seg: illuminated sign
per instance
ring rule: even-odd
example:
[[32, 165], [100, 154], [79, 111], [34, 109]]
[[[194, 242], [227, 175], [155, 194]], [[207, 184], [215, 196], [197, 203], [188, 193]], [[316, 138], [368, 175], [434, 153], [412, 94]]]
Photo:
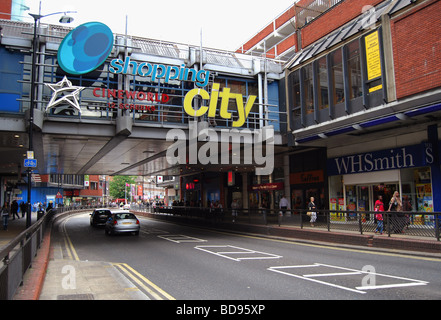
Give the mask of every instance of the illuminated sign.
[[227, 176], [227, 182], [228, 186], [234, 186], [235, 184], [235, 173], [231, 171], [228, 171]]

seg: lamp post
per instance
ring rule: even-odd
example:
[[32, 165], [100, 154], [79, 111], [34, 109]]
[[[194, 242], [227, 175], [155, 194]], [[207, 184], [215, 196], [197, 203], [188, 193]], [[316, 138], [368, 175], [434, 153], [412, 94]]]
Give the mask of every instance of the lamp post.
[[[29, 118], [29, 129], [28, 138], [29, 140], [28, 157], [32, 155], [33, 158], [33, 133], [34, 119], [35, 97], [35, 93], [36, 87], [35, 83], [36, 69], [37, 51], [38, 47], [37, 30], [37, 22], [42, 18], [53, 15], [60, 14], [64, 14], [59, 21], [61, 23], [69, 23], [73, 21], [72, 17], [65, 15], [68, 13], [75, 13], [72, 11], [68, 11], [64, 12], [58, 12], [52, 13], [45, 15], [28, 13], [34, 20], [33, 40], [32, 49], [32, 55], [31, 78], [31, 86]], [[31, 198], [32, 180], [31, 182], [32, 171], [29, 167], [27, 171], [28, 181], [28, 204], [26, 220], [26, 228], [29, 228], [31, 225], [31, 219], [32, 207]]]

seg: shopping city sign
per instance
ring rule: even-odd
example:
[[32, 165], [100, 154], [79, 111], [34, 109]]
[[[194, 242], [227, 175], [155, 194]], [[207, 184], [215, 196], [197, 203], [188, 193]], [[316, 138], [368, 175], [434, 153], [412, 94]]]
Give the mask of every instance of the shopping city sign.
[[[107, 25], [99, 22], [89, 22], [79, 26], [68, 33], [61, 43], [57, 55], [59, 65], [67, 74], [79, 75], [86, 74], [95, 70], [103, 64], [109, 56], [113, 48], [114, 38], [112, 31]], [[113, 74], [130, 74], [142, 77], [151, 77], [152, 82], [160, 79], [169, 84], [170, 80], [189, 81], [193, 81], [198, 87], [205, 87], [208, 83], [210, 71], [186, 68], [184, 64], [180, 66], [166, 66], [162, 64], [152, 64], [148, 62], [141, 62], [131, 61], [131, 57], [126, 57], [124, 61], [116, 58], [111, 60], [109, 70]]]
[[[232, 114], [227, 107], [232, 105], [231, 100], [235, 102], [237, 113], [237, 119], [232, 122], [232, 127], [242, 127], [246, 120], [252, 108], [257, 96], [249, 95], [245, 104], [243, 94], [232, 93], [229, 88], [223, 88], [221, 93], [219, 83], [213, 83], [211, 93], [206, 90], [210, 77], [210, 71], [188, 68], [183, 64], [175, 66], [145, 62], [133, 61], [129, 56], [122, 60], [117, 58], [110, 60], [109, 73], [131, 75], [143, 78], [150, 78], [151, 82], [160, 81], [167, 84], [174, 81], [187, 81], [195, 83], [197, 87], [186, 94], [184, 100], [184, 110], [188, 116], [199, 117], [206, 115], [210, 118], [216, 117], [218, 100], [221, 99], [219, 116], [224, 119], [232, 119]], [[82, 75], [94, 71], [104, 63], [109, 56], [113, 48], [114, 40], [113, 34], [109, 27], [99, 22], [89, 22], [79, 26], [71, 31], [61, 42], [58, 52], [58, 62], [60, 66], [66, 73], [74, 75]], [[155, 112], [155, 105], [144, 105], [145, 102], [150, 102], [166, 104], [170, 98], [165, 94], [157, 94], [135, 91], [95, 88], [92, 94], [96, 97], [121, 99], [130, 102], [118, 103], [108, 103], [108, 108], [113, 109], [117, 108], [134, 111]], [[203, 100], [209, 101], [209, 106], [195, 107], [194, 99], [199, 96]]]

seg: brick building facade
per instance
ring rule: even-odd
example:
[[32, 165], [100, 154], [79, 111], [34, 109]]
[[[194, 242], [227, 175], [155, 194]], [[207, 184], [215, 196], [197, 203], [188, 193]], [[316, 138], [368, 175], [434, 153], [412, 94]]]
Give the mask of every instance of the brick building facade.
[[[289, 131], [288, 139], [294, 154], [290, 158], [292, 206], [304, 208], [310, 196], [315, 196], [322, 208], [358, 210], [373, 210], [373, 203], [381, 194], [386, 204], [394, 191], [399, 191], [402, 197], [409, 200], [412, 211], [441, 211], [441, 180], [439, 150], [439, 140], [441, 117], [441, 0], [349, 0], [339, 1], [299, 0], [239, 48], [238, 52], [264, 55], [285, 60], [285, 81]], [[297, 181], [299, 174], [316, 177], [314, 183]]]

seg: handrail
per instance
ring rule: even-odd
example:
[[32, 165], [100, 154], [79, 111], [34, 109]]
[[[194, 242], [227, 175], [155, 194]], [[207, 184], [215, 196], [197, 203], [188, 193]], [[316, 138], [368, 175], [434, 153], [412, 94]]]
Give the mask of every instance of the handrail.
[[[390, 237], [395, 233], [411, 237], [422, 237], [435, 238], [440, 242], [441, 224], [441, 212], [401, 212], [381, 212], [383, 215], [383, 233]], [[328, 210], [324, 209], [316, 210], [317, 214], [317, 220], [314, 224], [313, 228], [323, 228], [329, 231], [333, 230], [355, 232], [362, 234], [366, 232], [375, 232], [377, 225], [374, 215], [379, 212], [372, 211]], [[310, 217], [307, 216], [308, 209], [286, 209], [283, 215], [280, 209], [273, 209], [254, 208], [250, 209], [237, 209], [237, 215], [234, 220], [238, 222], [269, 225], [288, 226], [303, 228], [308, 225]], [[209, 208], [178, 206], [161, 207], [149, 208], [152, 212], [192, 218], [209, 219], [216, 221], [231, 221], [232, 211], [230, 208]]]

